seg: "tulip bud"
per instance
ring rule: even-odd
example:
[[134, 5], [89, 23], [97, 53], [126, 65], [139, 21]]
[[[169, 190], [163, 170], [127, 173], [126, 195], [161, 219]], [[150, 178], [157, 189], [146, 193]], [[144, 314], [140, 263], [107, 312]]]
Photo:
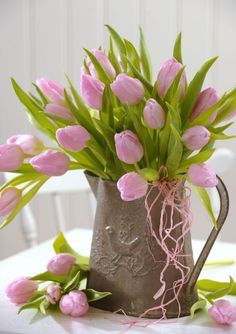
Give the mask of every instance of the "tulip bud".
[[41, 140], [35, 136], [27, 134], [23, 134], [21, 135], [14, 135], [7, 139], [7, 144], [14, 144], [19, 145], [24, 153], [28, 155], [35, 155], [40, 153], [44, 148], [44, 146]]
[[120, 193], [122, 200], [127, 201], [132, 201], [140, 198], [146, 195], [148, 188], [148, 182], [140, 175], [134, 172], [129, 172], [121, 177], [118, 181], [117, 183], [117, 187], [120, 192]]
[[10, 300], [12, 303], [19, 304], [23, 304], [28, 302], [30, 298], [32, 298], [38, 287], [38, 286], [37, 282], [25, 277], [21, 277], [16, 279], [9, 284], [7, 286], [5, 290], [7, 296]]
[[116, 79], [110, 86], [113, 92], [123, 104], [130, 105], [135, 105], [139, 103], [144, 97], [145, 92], [142, 83], [137, 79], [131, 77], [124, 73], [120, 73], [116, 78]]
[[[190, 116], [190, 121], [192, 121], [198, 117], [200, 115], [205, 112], [216, 103], [219, 99], [220, 98], [215, 89], [210, 87], [202, 91], [199, 95], [194, 106]], [[209, 121], [208, 125], [212, 123], [215, 119], [217, 115], [217, 111], [213, 113], [213, 114], [209, 120]]]
[[55, 284], [52, 284], [47, 287], [45, 297], [51, 304], [55, 304], [60, 300], [61, 296], [61, 290], [60, 286]]
[[63, 128], [59, 128], [56, 132], [56, 136], [57, 140], [61, 146], [67, 150], [73, 151], [74, 152], [78, 152], [85, 148], [88, 140], [90, 139], [90, 135], [88, 131], [83, 127], [79, 125], [75, 125], [73, 126], [67, 126]]
[[212, 319], [217, 323], [221, 325], [230, 325], [234, 322], [236, 322], [236, 309], [229, 301], [222, 299], [215, 301], [213, 305], [209, 308], [208, 312]]
[[16, 170], [20, 168], [24, 160], [25, 156], [20, 146], [12, 144], [3, 144], [1, 145], [0, 146], [0, 170], [1, 172], [10, 171]]
[[[175, 58], [173, 58], [166, 60], [162, 65], [157, 76], [158, 88], [158, 93], [160, 97], [164, 98], [164, 97], [173, 81], [180, 70], [183, 66], [182, 64], [178, 62]], [[185, 92], [186, 86], [186, 77], [185, 72], [183, 72], [179, 83], [180, 85], [180, 95], [183, 96]]]
[[[114, 68], [106, 54], [100, 50], [94, 49], [92, 51], [93, 54], [99, 62], [109, 77], [113, 79], [116, 75], [115, 69]], [[95, 68], [93, 64], [90, 60], [89, 57], [86, 62], [87, 62], [88, 67], [92, 77], [97, 78], [97, 73]]]
[[18, 189], [14, 187], [7, 187], [9, 188], [5, 188], [1, 193], [0, 191], [0, 217], [8, 216], [8, 215], [12, 213], [12, 212], [17, 206], [21, 198], [21, 191]]
[[161, 106], [153, 99], [151, 97], [146, 103], [144, 110], [144, 120], [145, 122], [150, 128], [155, 129], [160, 129], [164, 127], [165, 123], [165, 113]]
[[66, 253], [60, 253], [56, 255], [49, 261], [49, 262], [47, 266], [48, 271], [54, 274], [59, 275], [68, 275], [71, 270], [76, 260], [76, 259], [73, 255]]
[[116, 134], [115, 135], [115, 142], [116, 152], [119, 159], [124, 162], [128, 164], [134, 164], [141, 160], [141, 157], [142, 159], [144, 153], [143, 148], [138, 138], [133, 132], [129, 130], [126, 130], [120, 133]]
[[183, 134], [182, 139], [184, 144], [188, 149], [193, 150], [198, 150], [200, 149], [208, 143], [210, 139], [210, 132], [203, 126], [195, 126], [191, 128], [190, 128]]
[[210, 187], [214, 187], [218, 184], [218, 180], [216, 174], [212, 168], [208, 165], [204, 163], [198, 163], [200, 164], [195, 164], [191, 165], [188, 171], [188, 175], [192, 183], [197, 186], [206, 188]]
[[65, 105], [64, 90], [64, 86], [59, 83], [55, 81], [42, 78], [41, 79], [36, 81], [37, 86], [38, 86], [45, 95], [47, 97], [52, 101], [57, 104]]
[[75, 317], [79, 317], [82, 316], [88, 312], [89, 306], [86, 294], [84, 292], [76, 290], [74, 290], [69, 292], [69, 294], [62, 296], [59, 306], [62, 313]]
[[30, 160], [30, 163], [34, 169], [35, 169], [40, 173], [50, 176], [59, 176], [65, 174], [69, 167], [70, 160], [69, 159], [67, 155], [61, 152], [53, 150], [48, 150], [34, 157]]
[[56, 104], [47, 104], [45, 108], [45, 111], [50, 114], [54, 115], [69, 121], [74, 121], [75, 119], [75, 118], [69, 109], [66, 108]]
[[88, 106], [95, 109], [100, 110], [102, 106], [102, 98], [105, 85], [100, 81], [98, 79], [86, 74], [82, 74], [81, 77], [81, 84], [80, 82], [81, 88], [81, 93], [85, 101]]

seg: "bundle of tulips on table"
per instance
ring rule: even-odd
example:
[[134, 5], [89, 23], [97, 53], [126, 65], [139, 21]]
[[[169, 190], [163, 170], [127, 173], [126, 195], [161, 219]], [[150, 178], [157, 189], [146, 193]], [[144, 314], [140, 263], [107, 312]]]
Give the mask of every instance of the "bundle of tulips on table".
[[[53, 246], [58, 254], [49, 263], [45, 273], [29, 278], [22, 278], [10, 284], [6, 291], [12, 301], [23, 305], [20, 310], [33, 307], [45, 313], [59, 305], [62, 312], [78, 317], [88, 311], [88, 301], [94, 306], [106, 310], [123, 312], [128, 315], [157, 319], [176, 318], [190, 314], [193, 316], [196, 310], [212, 305], [209, 310], [210, 316], [219, 323], [229, 324], [236, 320], [236, 308], [221, 297], [228, 294], [235, 294], [235, 284], [232, 278], [226, 283], [198, 279], [209, 252], [226, 218], [228, 210], [228, 196], [223, 182], [206, 162], [214, 153], [215, 141], [233, 138], [224, 132], [233, 124], [231, 120], [236, 113], [236, 89], [232, 89], [220, 97], [212, 86], [203, 90], [203, 83], [208, 71], [218, 57], [212, 58], [204, 64], [189, 83], [181, 53], [181, 33], [175, 41], [172, 58], [165, 61], [153, 82], [150, 62], [143, 34], [140, 28], [140, 47], [138, 52], [131, 42], [122, 38], [112, 27], [107, 26], [110, 36], [110, 42], [108, 54], [102, 48], [90, 50], [84, 49], [86, 54], [81, 72], [80, 85], [81, 96], [67, 76], [68, 88], [52, 80], [40, 79], [33, 85], [37, 94], [24, 92], [12, 78], [13, 89], [23, 105], [31, 123], [49, 137], [55, 145], [47, 148], [39, 138], [24, 133], [10, 137], [5, 144], [0, 145], [0, 171], [16, 173], [15, 177], [0, 188], [0, 215], [5, 218], [0, 227], [6, 227], [50, 177], [59, 176], [71, 170], [83, 169], [97, 201], [97, 206], [90, 260], [76, 253], [60, 233]], [[195, 265], [193, 260], [190, 231], [193, 219], [190, 206], [190, 187], [197, 191], [213, 222], [213, 229], [200, 256]], [[214, 215], [207, 189], [216, 186], [220, 195], [221, 205], [218, 220]], [[52, 282], [48, 287], [37, 290], [38, 284]]]

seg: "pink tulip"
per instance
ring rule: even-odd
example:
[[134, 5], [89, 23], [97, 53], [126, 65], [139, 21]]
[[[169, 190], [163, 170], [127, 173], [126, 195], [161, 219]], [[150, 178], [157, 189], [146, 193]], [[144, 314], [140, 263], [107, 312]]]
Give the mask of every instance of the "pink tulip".
[[16, 170], [20, 168], [24, 160], [25, 156], [20, 146], [12, 144], [3, 144], [1, 145], [0, 146], [0, 170], [1, 172], [10, 171]]
[[144, 110], [144, 120], [145, 122], [150, 128], [155, 129], [160, 129], [164, 127], [165, 123], [165, 113], [161, 106], [153, 99], [151, 98], [148, 100], [147, 101]]
[[95, 109], [100, 110], [102, 106], [102, 98], [105, 85], [100, 81], [98, 79], [86, 74], [82, 74], [81, 77], [81, 84], [80, 82], [81, 88], [81, 93], [85, 101], [88, 106]]
[[119, 159], [124, 162], [128, 164], [134, 164], [141, 160], [141, 157], [142, 159], [144, 153], [143, 148], [138, 138], [133, 132], [129, 130], [128, 130], [123, 131], [123, 132], [115, 134], [115, 142], [116, 152]]
[[230, 325], [234, 322], [236, 321], [236, 307], [235, 307], [228, 301], [223, 299], [219, 299], [221, 300], [217, 300], [209, 309], [208, 312], [212, 319], [217, 323], [223, 325]]
[[12, 212], [17, 206], [21, 198], [21, 191], [18, 189], [14, 187], [7, 187], [9, 188], [5, 188], [1, 193], [0, 191], [0, 217], [8, 216], [8, 215], [12, 213]]
[[203, 126], [195, 126], [191, 128], [190, 128], [186, 131], [184, 133], [182, 137], [183, 142], [186, 147], [191, 150], [198, 150], [200, 149], [208, 143], [210, 139], [210, 132]]
[[44, 79], [46, 78], [41, 78], [41, 79], [36, 81], [37, 86], [38, 86], [45, 95], [47, 97], [52, 101], [57, 104], [65, 105], [64, 90], [64, 86], [57, 82], [52, 80]]
[[57, 140], [61, 146], [67, 150], [73, 151], [74, 152], [78, 152], [82, 150], [82, 149], [86, 147], [86, 145], [90, 138], [90, 135], [88, 131], [83, 127], [79, 125], [75, 125], [73, 126], [68, 126], [63, 128], [59, 128], [56, 132], [56, 136]]
[[58, 275], [65, 275], [69, 274], [76, 260], [76, 259], [73, 255], [66, 253], [60, 253], [56, 255], [49, 261], [49, 262], [47, 266], [47, 270], [52, 273]]
[[7, 139], [7, 144], [14, 144], [19, 145], [24, 153], [28, 155], [35, 155], [40, 153], [44, 148], [44, 146], [41, 140], [35, 136], [27, 134], [22, 134], [20, 135], [14, 135]]
[[204, 188], [210, 187], [214, 187], [218, 184], [218, 180], [216, 174], [212, 168], [208, 165], [204, 163], [198, 163], [200, 164], [195, 164], [191, 165], [188, 171], [188, 175], [193, 184], [200, 187], [206, 187]]
[[5, 290], [7, 296], [10, 300], [12, 303], [19, 304], [23, 304], [28, 302], [30, 298], [32, 298], [38, 287], [38, 286], [37, 282], [25, 277], [21, 277], [16, 279], [9, 284], [7, 286]]
[[[191, 113], [190, 117], [190, 121], [191, 121], [195, 120], [198, 116], [205, 112], [216, 103], [219, 99], [220, 98], [215, 89], [211, 87], [209, 87], [201, 92], [198, 97]], [[208, 125], [212, 123], [215, 119], [217, 115], [217, 111], [213, 113], [213, 114], [210, 118], [208, 124]]]
[[146, 195], [148, 188], [148, 182], [140, 175], [134, 172], [129, 172], [121, 177], [118, 181], [117, 183], [117, 187], [120, 192], [120, 193], [122, 200], [127, 201], [132, 201], [140, 198]]
[[[157, 77], [158, 87], [157, 85], [158, 93], [160, 97], [164, 98], [164, 97], [173, 81], [180, 70], [183, 66], [182, 64], [178, 62], [175, 58], [172, 58], [167, 60], [162, 64]], [[180, 81], [180, 95], [183, 96], [185, 92], [186, 86], [186, 77], [185, 72], [183, 72]]]
[[113, 92], [123, 104], [130, 105], [135, 105], [139, 103], [144, 97], [145, 92], [142, 83], [137, 79], [131, 77], [124, 73], [122, 73], [117, 76], [115, 81], [110, 85]]
[[86, 294], [84, 292], [76, 290], [74, 290], [69, 292], [69, 294], [62, 296], [59, 306], [62, 313], [75, 317], [78, 317], [82, 316], [88, 312], [89, 306]]
[[75, 119], [75, 118], [69, 109], [66, 108], [54, 103], [55, 104], [47, 104], [45, 108], [45, 111], [50, 114], [54, 115], [69, 121], [74, 121]]
[[65, 174], [69, 167], [70, 160], [69, 159], [67, 155], [61, 152], [53, 150], [48, 150], [34, 157], [30, 160], [30, 163], [34, 169], [35, 169], [40, 173], [50, 176], [59, 176]]
[[[92, 51], [93, 54], [99, 62], [109, 77], [113, 79], [116, 75], [116, 74], [115, 70], [108, 57], [105, 53], [100, 50], [94, 49]], [[87, 60], [87, 64], [92, 77], [97, 78], [97, 73], [95, 69], [93, 64], [89, 58]]]
[[60, 286], [55, 284], [52, 284], [47, 287], [45, 297], [51, 304], [55, 304], [60, 300], [61, 296], [61, 290]]

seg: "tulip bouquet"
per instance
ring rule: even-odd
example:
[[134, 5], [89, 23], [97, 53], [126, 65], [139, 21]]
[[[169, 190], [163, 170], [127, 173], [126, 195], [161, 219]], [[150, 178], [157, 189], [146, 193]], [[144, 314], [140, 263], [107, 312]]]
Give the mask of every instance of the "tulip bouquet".
[[[84, 49], [86, 54], [81, 70], [80, 87], [80, 95], [68, 77], [68, 89], [55, 81], [42, 78], [33, 85], [37, 93], [25, 92], [12, 78], [12, 83], [16, 94], [23, 105], [31, 123], [49, 137], [55, 145], [50, 148], [45, 146], [39, 138], [31, 135], [16, 135], [9, 138], [5, 144], [0, 145], [0, 171], [16, 173], [15, 177], [0, 188], [0, 216], [5, 218], [0, 227], [8, 225], [21, 209], [27, 204], [50, 177], [59, 176], [73, 169], [82, 169], [104, 180], [116, 182], [122, 200], [127, 202], [137, 200], [144, 197], [148, 203], [149, 187], [155, 187], [166, 196], [161, 217], [164, 217], [167, 204], [174, 210], [185, 210], [187, 201], [178, 207], [177, 189], [187, 181], [199, 194], [215, 226], [217, 225], [206, 188], [217, 186], [218, 179], [214, 171], [206, 162], [214, 152], [214, 145], [217, 140], [232, 139], [224, 132], [234, 123], [230, 120], [236, 113], [236, 89], [232, 89], [220, 97], [213, 87], [202, 89], [206, 74], [218, 57], [207, 60], [189, 83], [187, 78], [181, 52], [181, 33], [174, 44], [173, 57], [163, 63], [155, 79], [152, 81], [152, 72], [148, 53], [142, 31], [140, 28], [140, 50], [138, 51], [131, 42], [122, 38], [112, 27], [106, 26], [111, 36], [108, 54], [102, 48], [90, 50]], [[159, 242], [167, 256], [180, 271], [182, 278], [180, 288], [186, 283], [189, 271], [184, 272], [179, 265], [178, 255], [183, 248], [183, 237], [189, 231], [191, 216], [187, 205], [184, 215], [182, 236], [176, 242], [175, 254], [165, 245], [166, 240], [174, 229], [173, 224]], [[150, 211], [152, 206], [146, 203], [147, 217], [153, 237], [157, 239], [152, 227]], [[155, 295], [155, 299], [161, 298], [166, 283], [163, 282], [162, 290]], [[175, 188], [174, 197], [169, 187], [170, 183]], [[159, 225], [166, 226], [163, 220]], [[162, 308], [166, 305], [163, 298]], [[178, 302], [178, 293], [174, 293]]]

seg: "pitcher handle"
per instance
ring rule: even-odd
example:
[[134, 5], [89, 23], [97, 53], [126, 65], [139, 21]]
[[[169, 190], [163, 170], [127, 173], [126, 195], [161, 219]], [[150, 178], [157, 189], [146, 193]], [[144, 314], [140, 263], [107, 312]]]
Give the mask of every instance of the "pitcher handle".
[[189, 293], [193, 292], [195, 286], [198, 278], [202, 269], [211, 250], [221, 230], [226, 220], [228, 214], [229, 208], [229, 198], [226, 186], [225, 185], [219, 176], [217, 176], [218, 180], [217, 190], [219, 194], [220, 200], [220, 209], [219, 214], [217, 220], [217, 229], [213, 228], [205, 244], [191, 273], [188, 283], [187, 289]]

